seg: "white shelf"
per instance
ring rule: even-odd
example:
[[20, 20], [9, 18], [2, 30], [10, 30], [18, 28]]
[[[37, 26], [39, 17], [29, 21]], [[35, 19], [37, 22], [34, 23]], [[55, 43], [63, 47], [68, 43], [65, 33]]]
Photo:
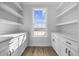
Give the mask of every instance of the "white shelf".
[[64, 25], [73, 24], [78, 22], [78, 20], [73, 20], [71, 21], [70, 21], [58, 24], [55, 26], [60, 26]]
[[1, 8], [8, 12], [13, 14], [14, 15], [18, 17], [23, 18], [23, 16], [22, 15], [18, 13], [14, 10], [8, 6], [3, 3], [0, 5], [0, 9]]
[[5, 19], [0, 19], [0, 23], [5, 24], [16, 25], [24, 25], [16, 22], [9, 21]]
[[64, 4], [64, 2], [60, 2], [59, 7], [58, 5], [57, 10]]
[[6, 34], [0, 35], [0, 37], [15, 37], [26, 34], [24, 33], [15, 33], [11, 34]]
[[69, 11], [77, 6], [77, 3], [74, 4], [70, 7], [68, 8], [64, 11], [55, 17], [57, 17], [57, 18], [65, 14], [65, 13]]
[[23, 9], [18, 2], [14, 2], [14, 3], [20, 10], [24, 10]]

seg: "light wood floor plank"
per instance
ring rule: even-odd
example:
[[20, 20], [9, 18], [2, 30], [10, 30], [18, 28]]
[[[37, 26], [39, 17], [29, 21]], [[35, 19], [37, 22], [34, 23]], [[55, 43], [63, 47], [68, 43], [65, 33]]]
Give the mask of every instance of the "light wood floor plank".
[[23, 56], [57, 56], [57, 55], [53, 48], [51, 47], [30, 47], [26, 48], [22, 55]]

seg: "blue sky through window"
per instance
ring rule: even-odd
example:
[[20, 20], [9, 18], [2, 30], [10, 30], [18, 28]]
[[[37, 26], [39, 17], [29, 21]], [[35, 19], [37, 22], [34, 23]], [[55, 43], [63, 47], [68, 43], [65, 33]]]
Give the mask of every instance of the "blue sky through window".
[[43, 24], [44, 23], [44, 19], [45, 15], [44, 16], [43, 10], [35, 10], [34, 13], [34, 20], [35, 24]]

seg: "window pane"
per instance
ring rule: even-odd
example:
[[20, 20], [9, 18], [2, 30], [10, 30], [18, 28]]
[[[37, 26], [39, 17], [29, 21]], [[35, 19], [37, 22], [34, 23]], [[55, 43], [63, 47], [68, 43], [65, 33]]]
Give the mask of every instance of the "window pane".
[[[36, 30], [33, 30], [33, 35], [34, 37], [42, 37], [42, 36], [46, 36], [47, 32], [46, 30], [44, 31], [43, 29], [47, 29], [47, 26], [46, 26], [46, 12], [48, 11], [46, 9], [33, 9], [33, 29], [36, 29]], [[37, 30], [36, 28], [38, 28]], [[44, 28], [42, 29], [42, 28]], [[41, 30], [40, 30], [41, 29]]]

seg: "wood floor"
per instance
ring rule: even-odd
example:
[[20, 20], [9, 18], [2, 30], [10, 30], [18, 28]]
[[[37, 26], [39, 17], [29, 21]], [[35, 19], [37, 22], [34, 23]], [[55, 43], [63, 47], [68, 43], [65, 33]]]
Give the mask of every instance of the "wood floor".
[[57, 56], [57, 55], [53, 48], [51, 47], [30, 47], [26, 48], [22, 55], [23, 56]]

